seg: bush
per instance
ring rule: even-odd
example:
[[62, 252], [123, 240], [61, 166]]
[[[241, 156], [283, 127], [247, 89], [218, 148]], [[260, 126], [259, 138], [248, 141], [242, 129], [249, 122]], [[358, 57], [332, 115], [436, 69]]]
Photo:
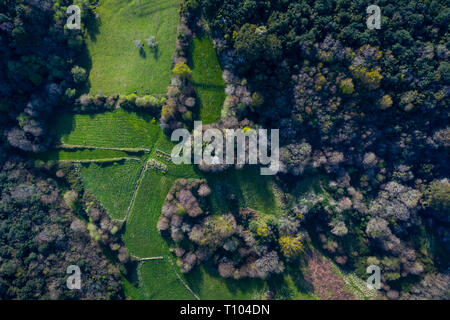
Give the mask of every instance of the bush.
[[188, 65], [186, 63], [182, 62], [178, 62], [172, 70], [172, 72], [176, 75], [178, 75], [184, 78], [188, 78], [191, 76], [192, 72]]
[[258, 108], [264, 105], [264, 98], [261, 93], [257, 92], [254, 92], [252, 95], [252, 101], [251, 106], [255, 108]]
[[450, 183], [447, 181], [443, 181], [435, 180], [431, 182], [424, 192], [423, 206], [428, 207], [436, 213], [436, 216], [444, 221], [449, 221], [450, 219], [449, 215], [450, 211]]
[[354, 90], [354, 86], [353, 82], [351, 78], [346, 78], [348, 79], [341, 80], [340, 83], [340, 88], [342, 92], [342, 93], [350, 95], [351, 94], [353, 94]]
[[302, 243], [298, 237], [283, 236], [279, 238], [279, 246], [280, 244], [281, 251], [286, 258], [292, 258], [298, 256], [304, 249], [304, 247]]
[[378, 89], [380, 85], [380, 83], [383, 78], [378, 68], [374, 68], [370, 70], [369, 71], [366, 67], [356, 66], [350, 66], [350, 72], [351, 70], [353, 76], [362, 82], [362, 84], [366, 86], [367, 88], [371, 90]]
[[83, 68], [78, 66], [74, 66], [71, 71], [73, 77], [73, 81], [77, 84], [80, 84], [86, 81], [88, 76], [86, 70]]
[[380, 109], [384, 110], [389, 108], [391, 107], [393, 103], [392, 99], [390, 95], [386, 94], [379, 100], [379, 105]]

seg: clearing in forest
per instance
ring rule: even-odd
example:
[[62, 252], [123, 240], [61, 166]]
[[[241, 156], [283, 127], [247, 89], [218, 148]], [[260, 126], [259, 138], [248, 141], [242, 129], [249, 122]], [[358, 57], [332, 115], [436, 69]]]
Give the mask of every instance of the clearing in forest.
[[96, 164], [92, 164], [82, 167], [81, 172], [85, 186], [95, 195], [113, 219], [121, 220], [125, 218], [128, 206], [131, 200], [135, 185], [142, 166], [142, 162], [128, 161], [122, 164], [115, 164], [104, 166]]
[[135, 201], [127, 220], [124, 236], [125, 243], [131, 254], [141, 257], [146, 257], [159, 256], [168, 254], [168, 246], [166, 242], [160, 235], [156, 227], [157, 222], [161, 213], [161, 209], [165, 198], [173, 183], [174, 179], [157, 172], [151, 171], [147, 171], [144, 176], [138, 188]]
[[139, 115], [135, 113], [117, 109], [116, 111], [97, 114], [65, 114], [60, 117], [54, 128], [55, 133], [58, 139], [63, 143], [73, 145], [101, 147], [126, 148], [144, 148], [151, 149], [161, 132], [159, 125], [156, 120], [150, 116]]
[[176, 274], [168, 260], [170, 258], [166, 257], [162, 260], [158, 260], [145, 262], [140, 266], [140, 272], [143, 283], [144, 292], [148, 299], [155, 300], [192, 300], [196, 298], [185, 288], [183, 284], [178, 278]]
[[211, 39], [205, 35], [198, 38], [194, 38], [191, 44], [189, 64], [192, 70], [192, 76], [193, 82], [198, 98], [199, 116], [205, 125], [220, 120], [222, 107], [225, 99], [225, 84], [222, 75], [222, 70]]
[[[137, 258], [164, 256], [164, 260], [150, 261], [137, 263], [136, 278], [133, 285], [129, 280], [125, 281], [126, 295], [130, 297], [152, 299], [195, 299], [185, 285], [202, 299], [260, 299], [271, 286], [286, 286], [286, 297], [293, 298], [299, 297], [308, 298], [307, 292], [298, 286], [298, 277], [287, 274], [270, 281], [255, 279], [234, 280], [222, 278], [214, 269], [207, 265], [195, 268], [190, 274], [183, 274], [175, 263], [173, 267], [167, 259], [172, 259], [172, 255], [169, 251], [170, 241], [162, 237], [156, 227], [165, 198], [176, 179], [183, 178], [206, 179], [212, 190], [211, 199], [211, 214], [218, 214], [231, 212], [224, 199], [226, 193], [231, 191], [235, 194], [241, 208], [250, 207], [265, 215], [280, 215], [282, 206], [273, 184], [273, 177], [260, 175], [258, 167], [247, 166], [241, 170], [230, 169], [220, 174], [208, 174], [200, 171], [193, 165], [176, 165], [164, 159], [157, 154], [156, 149], [170, 154], [175, 143], [163, 134], [157, 122], [149, 118], [119, 109], [112, 112], [90, 115], [65, 115], [60, 118], [56, 131], [62, 142], [68, 145], [84, 145], [99, 148], [127, 148], [138, 147], [151, 150], [150, 154], [146, 153], [130, 155], [139, 157], [142, 161], [128, 161], [118, 164], [99, 165], [95, 164], [84, 165], [81, 170], [85, 186], [94, 193], [112, 217], [116, 219], [122, 219], [128, 214], [123, 232], [123, 239], [131, 254]], [[166, 165], [167, 169], [165, 173], [149, 168], [139, 181], [141, 169], [150, 157]], [[94, 149], [74, 152], [116, 156], [120, 150]], [[177, 272], [183, 280], [177, 278]]]
[[[103, 94], [128, 94], [136, 91], [140, 96], [147, 93], [158, 94], [164, 94], [170, 82], [171, 72], [171, 61], [175, 48], [179, 17], [178, 12], [180, 0], [102, 0], [100, 5], [95, 11], [99, 16], [95, 23], [91, 23], [88, 29], [88, 54], [90, 61], [84, 62], [90, 71], [89, 79], [90, 85], [90, 93], [96, 94], [101, 90]], [[155, 49], [150, 49], [145, 40], [154, 35], [159, 47]], [[135, 40], [140, 40], [144, 47], [141, 51], [135, 46]]]

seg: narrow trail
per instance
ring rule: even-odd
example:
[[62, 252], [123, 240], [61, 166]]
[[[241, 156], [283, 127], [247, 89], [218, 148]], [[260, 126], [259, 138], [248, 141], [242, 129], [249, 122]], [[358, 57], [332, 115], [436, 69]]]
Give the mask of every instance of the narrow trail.
[[[134, 205], [140, 185], [146, 172], [148, 169], [148, 159], [146, 159], [140, 170], [138, 178], [135, 183], [131, 200], [126, 212], [126, 214], [123, 220], [123, 225], [126, 225], [132, 209]], [[144, 152], [151, 153], [151, 149], [139, 149], [139, 150], [127, 148], [106, 148], [91, 146], [63, 145], [64, 144], [59, 146], [61, 148], [73, 149], [78, 148], [92, 149], [105, 150], [116, 150], [123, 151], [140, 152]], [[130, 253], [130, 256], [134, 259], [139, 262], [138, 268], [137, 272], [140, 285], [146, 287], [142, 277], [141, 270], [143, 263], [149, 261], [162, 260], [165, 258], [162, 256], [146, 257], [140, 257], [136, 255]], [[195, 294], [195, 293], [181, 277], [176, 270], [172, 261], [168, 256], [168, 260], [171, 266], [173, 271], [181, 283], [192, 295], [195, 299], [200, 300], [199, 296]], [[160, 157], [165, 157], [169, 155], [159, 150], [156, 150]], [[140, 161], [143, 159], [133, 158], [127, 158], [127, 160], [135, 160]], [[89, 160], [85, 162], [97, 162], [94, 160]], [[83, 161], [72, 161], [81, 164]]]
[[137, 261], [141, 262], [144, 261], [161, 260], [165, 258], [163, 256], [147, 257], [142, 258], [132, 254], [130, 254], [131, 257]]
[[125, 225], [127, 221], [130, 214], [132, 208], [135, 202], [136, 197], [139, 189], [140, 184], [147, 169], [147, 163], [145, 163], [140, 170], [139, 176], [135, 184], [135, 186], [133, 192], [132, 198], [128, 207], [127, 210], [126, 214], [123, 220], [123, 225]]
[[175, 273], [177, 277], [183, 285], [197, 300], [201, 300], [194, 292], [186, 283], [181, 277], [176, 270], [174, 265], [171, 259], [169, 257], [168, 260], [172, 267], [173, 272]]
[[[165, 258], [168, 260], [171, 266], [173, 271], [181, 283], [190, 294], [195, 297], [196, 300], [201, 300], [186, 283], [177, 272], [173, 263], [171, 259], [167, 257], [153, 257], [151, 258], [141, 258], [141, 260], [139, 260], [139, 264], [137, 268], [138, 279], [139, 283], [143, 290], [145, 295], [145, 283], [142, 276], [142, 267], [145, 262], [145, 261], [152, 260], [162, 260]], [[143, 260], [143, 259], [147, 259], [148, 260]], [[154, 259], [157, 258], [159, 259]]]

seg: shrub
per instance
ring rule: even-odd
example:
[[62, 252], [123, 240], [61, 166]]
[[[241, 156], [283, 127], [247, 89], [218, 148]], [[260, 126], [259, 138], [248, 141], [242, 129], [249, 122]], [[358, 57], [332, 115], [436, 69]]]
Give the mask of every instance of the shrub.
[[178, 62], [172, 70], [172, 72], [176, 75], [178, 75], [184, 78], [188, 78], [191, 76], [192, 72], [188, 65], [186, 63], [182, 62]]
[[381, 81], [383, 77], [380, 72], [378, 68], [374, 68], [370, 70], [369, 71], [366, 67], [356, 66], [350, 66], [350, 72], [351, 70], [353, 76], [362, 82], [367, 88], [372, 90], [377, 89], [379, 88], [380, 84]]
[[135, 105], [136, 103], [136, 107], [143, 108], [148, 108], [150, 106], [150, 102], [148, 96], [142, 96], [144, 97], [140, 97], [136, 98]]
[[346, 78], [348, 79], [341, 80], [340, 83], [340, 89], [342, 92], [342, 93], [350, 95], [351, 94], [353, 94], [354, 90], [354, 86], [353, 82], [351, 78]]
[[292, 258], [299, 255], [304, 249], [304, 247], [302, 243], [298, 237], [283, 236], [279, 238], [279, 243], [281, 251], [286, 258]]
[[430, 183], [424, 192], [424, 198], [422, 203], [425, 207], [429, 207], [431, 209], [437, 214], [439, 219], [440, 218], [445, 221], [449, 221], [450, 205], [450, 183], [443, 181], [435, 180]]
[[379, 105], [380, 109], [384, 110], [389, 108], [391, 107], [393, 103], [392, 99], [390, 95], [386, 94], [379, 100]]
[[192, 112], [190, 111], [185, 111], [187, 112], [183, 113], [182, 118], [185, 122], [192, 122]]
[[83, 82], [87, 80], [87, 75], [88, 77], [86, 70], [83, 68], [78, 66], [74, 66], [71, 71], [73, 78], [74, 82], [77, 84], [83, 83]]
[[261, 93], [257, 92], [254, 92], [252, 95], [252, 101], [251, 106], [255, 108], [259, 108], [259, 107], [263, 106], [264, 102], [264, 98]]
[[449, 84], [450, 82], [450, 63], [444, 61], [440, 63], [440, 65], [437, 70], [437, 74], [439, 75], [439, 80], [447, 84]]

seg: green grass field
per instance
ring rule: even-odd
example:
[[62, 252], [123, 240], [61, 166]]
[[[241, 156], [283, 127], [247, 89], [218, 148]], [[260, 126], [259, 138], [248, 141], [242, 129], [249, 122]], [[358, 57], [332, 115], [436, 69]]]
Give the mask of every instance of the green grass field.
[[221, 300], [243, 300], [256, 299], [259, 294], [267, 287], [267, 283], [265, 281], [257, 279], [247, 279], [235, 280], [222, 278], [217, 271], [208, 266], [200, 266], [202, 267], [197, 267], [189, 273], [184, 275], [186, 281], [192, 290], [203, 300], [212, 300], [216, 299]]
[[[175, 165], [167, 162], [168, 170], [166, 175], [153, 171], [147, 171], [139, 188], [134, 207], [129, 217], [124, 235], [125, 242], [131, 253], [141, 257], [159, 256], [171, 255], [168, 250], [168, 243], [160, 235], [156, 227], [165, 198], [174, 181], [179, 178], [206, 178], [213, 190], [211, 201], [214, 213], [223, 213], [229, 210], [223, 202], [223, 197], [215, 191], [220, 184], [226, 183], [233, 186], [243, 207], [248, 206], [267, 214], [278, 214], [278, 203], [273, 193], [271, 177], [259, 175], [259, 168], [246, 167], [242, 170], [230, 170], [220, 174], [204, 174], [191, 165]], [[183, 277], [194, 292], [199, 295], [201, 299], [251, 299], [259, 296], [268, 283], [263, 281], [252, 279], [238, 281], [221, 278], [215, 271], [208, 267], [200, 267]], [[181, 299], [185, 292], [185, 287], [175, 289], [169, 286], [171, 296], [164, 297], [159, 294], [146, 296], [152, 299], [163, 299], [168, 298]], [[174, 144], [164, 135], [160, 135], [154, 147], [169, 153]], [[142, 271], [144, 288], [158, 288], [157, 284], [153, 283], [157, 277], [144, 276], [147, 271], [146, 266]], [[159, 272], [160, 277], [173, 277], [171, 269]], [[155, 156], [155, 152], [150, 157], [155, 157], [158, 161], [165, 162]], [[129, 294], [134, 296], [135, 292], [131, 290]]]
[[96, 164], [92, 164], [82, 167], [81, 171], [85, 185], [89, 190], [95, 194], [112, 218], [120, 220], [124, 218], [131, 199], [135, 184], [141, 169], [143, 163], [139, 162], [130, 161], [123, 164], [100, 166]]
[[205, 35], [200, 38], [194, 38], [191, 44], [189, 64], [192, 69], [194, 86], [199, 99], [199, 111], [200, 119], [206, 124], [212, 123], [218, 121], [221, 116], [222, 105], [225, 99], [225, 84], [222, 78], [222, 71], [212, 42], [210, 38]]
[[57, 139], [66, 144], [102, 147], [120, 147], [129, 148], [136, 147], [151, 148], [162, 132], [157, 122], [151, 116], [142, 116], [135, 113], [128, 112], [121, 109], [114, 110], [116, 111], [92, 115], [88, 114], [65, 114], [60, 117], [54, 128]]
[[195, 298], [183, 285], [176, 275], [166, 257], [162, 260], [157, 260], [144, 262], [140, 268], [142, 279], [144, 283], [144, 292], [147, 298], [153, 300], [191, 300]]
[[168, 254], [168, 246], [166, 242], [160, 235], [156, 227], [157, 222], [161, 213], [161, 209], [165, 198], [175, 179], [153, 171], [147, 171], [138, 189], [134, 205], [128, 218], [124, 235], [123, 236], [127, 247], [131, 253], [140, 257], [146, 257], [159, 256]]
[[236, 194], [240, 208], [251, 208], [256, 210], [263, 214], [279, 215], [280, 211], [280, 204], [273, 191], [273, 182], [271, 176], [261, 176], [258, 167], [247, 166], [240, 170], [236, 170], [232, 169], [218, 174], [204, 174], [213, 192], [211, 198], [214, 212], [225, 213], [230, 210], [227, 205], [221, 192], [225, 186], [229, 188]]
[[38, 159], [45, 161], [54, 160], [87, 160], [104, 159], [115, 158], [136, 157], [140, 156], [135, 154], [130, 154], [126, 152], [113, 150], [86, 150], [88, 149], [80, 150], [63, 150], [52, 150], [37, 154], [33, 154], [32, 157]]
[[[272, 177], [260, 175], [258, 167], [246, 167], [241, 170], [231, 169], [219, 174], [205, 174], [192, 165], [175, 165], [157, 157], [156, 148], [169, 153], [175, 143], [162, 133], [158, 125], [150, 117], [146, 119], [134, 113], [129, 113], [119, 109], [113, 112], [91, 115], [65, 115], [61, 118], [56, 131], [62, 142], [73, 145], [84, 145], [102, 147], [140, 147], [152, 149], [150, 157], [167, 164], [168, 170], [167, 175], [151, 170], [146, 172], [139, 186], [133, 206], [124, 229], [123, 238], [130, 253], [139, 257], [170, 256], [168, 240], [162, 238], [156, 227], [165, 198], [177, 178], [202, 178], [207, 180], [212, 190], [211, 201], [213, 213], [225, 213], [229, 211], [221, 193], [224, 185], [231, 186], [238, 198], [240, 207], [249, 207], [257, 210], [264, 214], [280, 214], [279, 202], [274, 193]], [[113, 218], [119, 219], [123, 218], [132, 196], [133, 187], [138, 177], [139, 167], [143, 162], [127, 162], [123, 164], [103, 166], [92, 164], [81, 169], [85, 184], [98, 198]], [[195, 269], [190, 273], [182, 276], [194, 292], [202, 299], [252, 299], [260, 297], [269, 284], [265, 281], [250, 279], [237, 281], [220, 277], [211, 267], [203, 266]], [[191, 299], [190, 294], [178, 280], [172, 268], [160, 263], [153, 266], [153, 261], [144, 263], [141, 268], [141, 282], [138, 287], [127, 281], [125, 287], [126, 295], [133, 298], [166, 299]], [[115, 150], [83, 150], [83, 153], [97, 153], [103, 157], [107, 154], [116, 155]], [[161, 287], [163, 283], [167, 283], [167, 287]], [[179, 275], [181, 270], [176, 265]]]
[[[137, 91], [140, 96], [146, 93], [163, 94], [170, 82], [171, 72], [171, 61], [175, 48], [177, 29], [179, 18], [178, 12], [180, 0], [162, 0], [158, 1], [144, 0], [102, 0], [100, 5], [95, 11], [100, 17], [96, 24], [91, 23], [88, 29], [88, 54], [91, 60], [83, 64], [92, 65], [89, 78], [90, 84], [90, 92], [96, 94], [101, 90], [105, 95], [114, 93], [127, 94]], [[158, 43], [158, 50], [149, 49], [146, 41], [151, 36], [155, 36]], [[144, 54], [140, 54], [134, 43], [135, 40], [141, 40], [145, 47]]]

